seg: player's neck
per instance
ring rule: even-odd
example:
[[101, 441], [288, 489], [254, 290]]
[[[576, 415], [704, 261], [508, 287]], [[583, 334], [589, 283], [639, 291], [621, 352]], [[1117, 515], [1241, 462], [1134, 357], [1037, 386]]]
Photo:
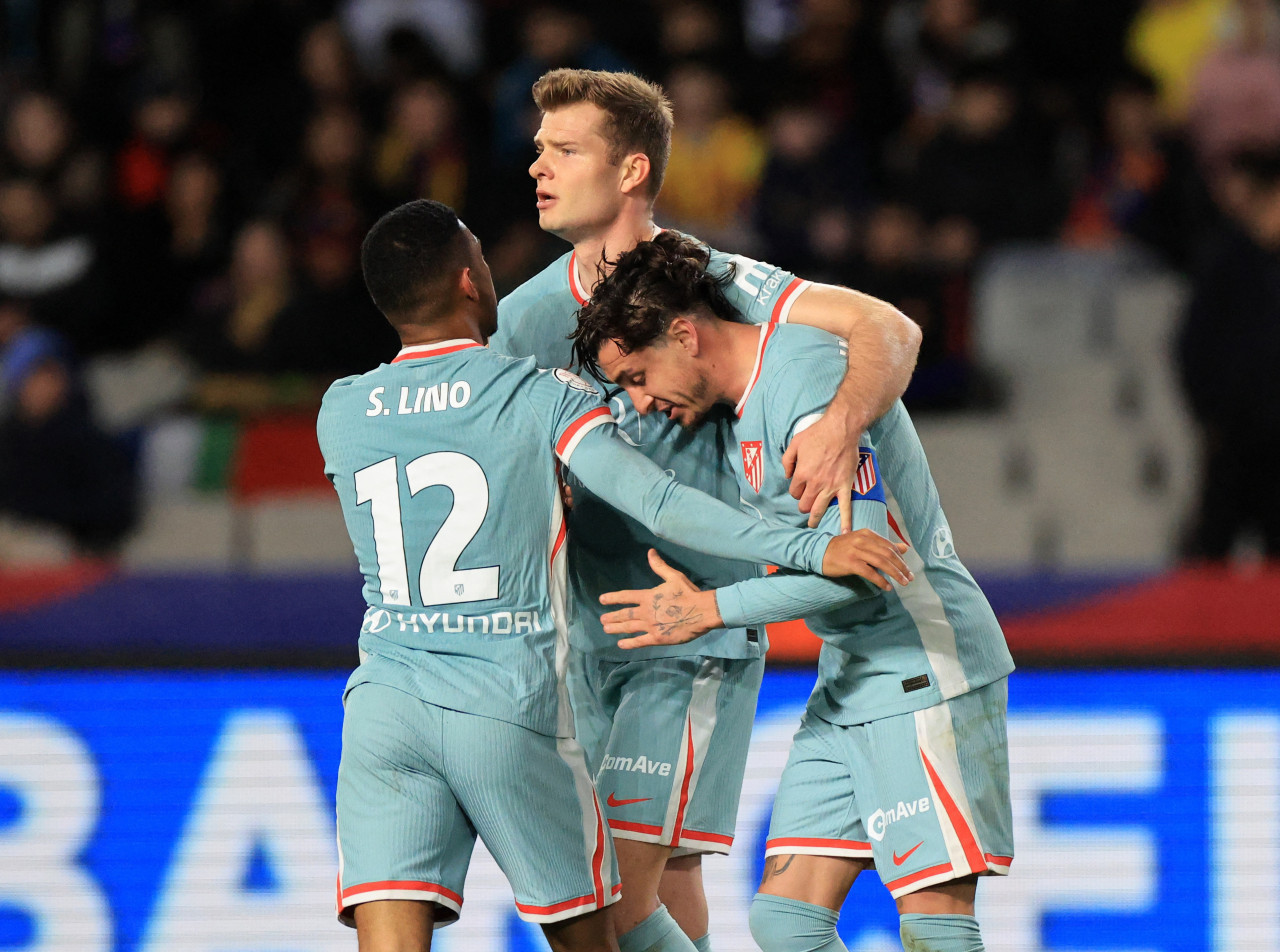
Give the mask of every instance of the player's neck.
[[605, 227], [586, 236], [574, 241], [575, 263], [578, 279], [582, 287], [590, 293], [599, 279], [598, 267], [603, 259], [614, 260], [620, 255], [633, 249], [640, 241], [649, 240], [660, 230], [654, 223], [651, 209], [646, 207], [633, 213], [622, 214]]
[[760, 329], [758, 325], [739, 323], [717, 319], [707, 322], [707, 329], [700, 332], [710, 349], [712, 357], [709, 373], [709, 382], [718, 395], [718, 402], [733, 406], [739, 404], [750, 383], [759, 346]]
[[473, 340], [482, 344], [487, 344], [487, 340], [481, 330], [476, 316], [464, 313], [456, 313], [446, 318], [426, 324], [405, 324], [398, 328], [402, 347], [423, 346], [451, 340]]

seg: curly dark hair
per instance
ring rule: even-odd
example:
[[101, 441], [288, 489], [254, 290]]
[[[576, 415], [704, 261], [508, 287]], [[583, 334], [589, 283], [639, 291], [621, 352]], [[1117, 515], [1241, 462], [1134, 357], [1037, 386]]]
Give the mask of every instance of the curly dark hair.
[[674, 317], [709, 311], [720, 319], [737, 322], [742, 318], [724, 294], [735, 273], [732, 268], [719, 275], [709, 272], [710, 252], [705, 246], [678, 232], [667, 230], [617, 257], [612, 269], [593, 290], [591, 300], [578, 311], [576, 329], [571, 335], [577, 366], [604, 380], [598, 362], [598, 351], [606, 341], [613, 340], [624, 354], [649, 345], [664, 334]]

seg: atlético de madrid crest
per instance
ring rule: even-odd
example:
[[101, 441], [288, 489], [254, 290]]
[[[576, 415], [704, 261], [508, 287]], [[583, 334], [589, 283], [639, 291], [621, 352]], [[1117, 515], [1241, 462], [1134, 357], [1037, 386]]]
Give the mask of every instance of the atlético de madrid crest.
[[741, 441], [741, 450], [745, 477], [755, 492], [759, 493], [762, 484], [763, 466], [762, 441]]

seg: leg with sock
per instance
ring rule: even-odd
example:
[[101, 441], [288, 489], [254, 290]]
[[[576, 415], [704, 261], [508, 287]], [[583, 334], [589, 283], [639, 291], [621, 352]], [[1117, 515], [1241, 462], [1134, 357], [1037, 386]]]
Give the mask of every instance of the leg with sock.
[[711, 942], [709, 933], [691, 941], [698, 952], [711, 952]]
[[932, 915], [907, 913], [900, 916], [900, 936], [905, 952], [983, 952], [984, 948], [977, 919], [970, 915]]
[[655, 911], [632, 929], [618, 936], [618, 944], [620, 952], [695, 952], [696, 948], [662, 904]]
[[848, 952], [837, 933], [838, 912], [827, 907], [772, 894], [757, 893], [752, 903], [749, 921], [752, 936], [764, 952]]

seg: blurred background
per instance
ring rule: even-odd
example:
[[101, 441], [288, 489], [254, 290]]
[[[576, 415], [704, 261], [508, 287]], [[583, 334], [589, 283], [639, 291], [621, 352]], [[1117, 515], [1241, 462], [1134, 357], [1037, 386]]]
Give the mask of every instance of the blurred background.
[[[333, 918], [333, 795], [344, 683], [363, 607], [349, 543], [313, 438], [319, 396], [332, 378], [373, 368], [398, 346], [359, 281], [358, 244], [381, 212], [416, 196], [451, 203], [483, 241], [501, 295], [568, 250], [537, 228], [532, 182], [533, 80], [550, 67], [630, 69], [663, 83], [675, 105], [677, 135], [657, 218], [723, 248], [891, 300], [925, 329], [921, 358], [908, 397], [962, 556], [992, 597], [1022, 671], [1012, 681], [1010, 726], [1018, 849], [1011, 877], [982, 884], [979, 909], [990, 949], [1280, 950], [1280, 571], [1280, 179], [1280, 6], [1268, 0], [637, 0], [627, 5], [503, 0], [3, 0], [0, 20], [0, 950], [302, 950], [355, 947]], [[772, 794], [813, 675], [814, 641], [800, 626], [777, 627], [733, 857], [706, 861], [718, 950], [752, 948], [745, 926]], [[439, 935], [441, 949], [538, 949], [541, 938], [515, 921], [500, 872], [478, 848], [461, 923]], [[898, 949], [892, 903], [870, 874], [857, 884], [840, 926], [851, 950]]]

